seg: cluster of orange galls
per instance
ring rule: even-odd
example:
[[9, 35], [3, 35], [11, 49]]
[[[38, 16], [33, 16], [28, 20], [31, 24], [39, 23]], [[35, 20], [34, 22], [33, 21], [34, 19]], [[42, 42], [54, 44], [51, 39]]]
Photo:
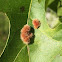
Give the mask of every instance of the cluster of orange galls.
[[[31, 43], [30, 42], [31, 37], [32, 39], [33, 33], [30, 32], [31, 28], [30, 26], [26, 24], [27, 25], [23, 25], [25, 26], [21, 29], [21, 36], [20, 34], [21, 39], [23, 42], [23, 43], [27, 44]], [[34, 29], [38, 29], [40, 26], [40, 21], [38, 19], [34, 19], [32, 22], [32, 23], [34, 27]]]

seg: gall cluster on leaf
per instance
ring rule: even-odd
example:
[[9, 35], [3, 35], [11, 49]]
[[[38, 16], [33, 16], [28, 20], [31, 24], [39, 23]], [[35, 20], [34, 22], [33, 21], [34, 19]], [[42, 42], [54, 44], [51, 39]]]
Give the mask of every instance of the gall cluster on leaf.
[[39, 28], [41, 23], [40, 22], [38, 19], [34, 19], [32, 22], [33, 25], [35, 29], [38, 29]]
[[23, 42], [23, 43], [28, 44], [30, 43], [30, 39], [31, 39], [33, 35], [34, 34], [30, 32], [31, 29], [29, 25], [24, 25], [24, 26], [21, 30], [21, 35], [20, 36]]

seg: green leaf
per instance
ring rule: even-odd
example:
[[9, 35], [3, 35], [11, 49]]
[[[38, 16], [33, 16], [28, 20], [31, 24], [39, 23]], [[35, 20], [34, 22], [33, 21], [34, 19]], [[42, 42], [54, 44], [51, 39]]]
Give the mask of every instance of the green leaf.
[[[30, 48], [30, 61], [33, 62], [52, 62], [52, 60], [56, 59], [53, 57], [55, 57], [60, 54], [62, 46], [61, 47], [62, 43], [62, 42], [58, 42], [55, 40], [54, 40], [42, 33], [40, 35], [38, 34], [37, 33], [42, 32], [37, 30], [36, 31], [35, 35], [36, 34], [37, 37], [35, 38], [35, 43], [34, 44], [29, 46]], [[40, 38], [39, 41], [37, 38]]]
[[61, 23], [62, 21], [62, 17], [60, 15], [59, 19]]
[[[53, 58], [60, 54], [62, 55], [62, 43], [61, 41], [57, 41], [53, 39], [52, 38], [51, 36], [56, 32], [52, 32], [55, 30], [50, 29], [47, 23], [45, 15], [45, 0], [39, 0], [41, 1], [37, 0], [31, 0], [29, 11], [28, 16], [28, 20], [27, 17], [27, 15], [29, 4], [30, 1], [28, 0], [27, 1], [23, 0], [22, 1], [18, 0], [19, 1], [14, 0], [8, 1], [6, 0], [5, 2], [6, 2], [4, 6], [2, 5], [4, 4], [0, 4], [0, 6], [2, 6], [0, 10], [3, 10], [3, 12], [6, 12], [10, 20], [11, 25], [11, 29], [10, 34], [11, 32], [10, 36], [7, 46], [3, 54], [0, 59], [0, 62], [50, 62], [56, 58]], [[20, 39], [20, 30], [22, 27], [26, 22], [25, 19], [26, 21], [27, 18], [27, 23], [29, 25], [33, 28], [32, 21], [34, 19], [38, 19], [40, 21], [41, 25], [38, 29], [34, 29], [35, 32], [34, 33], [35, 36], [33, 41], [30, 41], [34, 43], [28, 45], [24, 45]], [[0, 2], [4, 3], [3, 2], [3, 1], [0, 0]], [[20, 9], [22, 10], [20, 13]], [[24, 10], [25, 7], [25, 12]], [[21, 5], [21, 9], [20, 7]]]
[[[4, 52], [0, 59], [0, 62], [13, 62], [15, 58], [18, 53], [22, 48], [24, 45], [22, 41], [20, 39], [20, 31], [24, 24], [26, 24], [27, 16], [28, 11], [30, 3], [30, 0], [24, 1], [26, 0], [0, 0], [0, 11], [6, 12], [7, 15], [10, 21], [11, 26], [9, 27], [11, 28], [10, 31], [10, 35], [7, 45], [7, 47], [6, 47]], [[4, 4], [4, 2], [5, 2], [5, 3]]]
[[62, 16], [62, 7], [60, 8], [58, 8], [58, 13], [57, 11], [58, 16]]
[[[38, 19], [41, 23], [41, 24], [40, 28], [36, 29], [35, 30], [35, 34], [34, 32], [35, 37], [33, 43], [33, 44], [28, 45], [28, 50], [29, 58], [29, 62], [50, 62], [56, 58], [53, 58], [60, 54], [62, 50], [61, 51], [62, 46], [62, 42], [61, 41], [59, 42], [55, 40], [48, 36], [47, 32], [46, 34], [45, 32], [50, 29], [47, 24], [45, 17], [45, 5], [44, 7], [45, 3], [45, 0], [43, 0], [39, 3], [38, 4], [38, 0], [33, 1], [35, 0], [31, 0], [30, 8], [29, 12], [28, 16], [29, 14], [28, 20], [28, 24], [32, 27], [33, 27], [32, 22], [33, 19]], [[16, 62], [22, 62], [20, 58], [22, 56], [22, 52], [20, 52], [15, 61]], [[48, 31], [49, 33], [51, 32]], [[23, 55], [24, 57], [24, 54]], [[26, 55], [26, 54], [25, 53], [25, 55]]]
[[62, 16], [62, 1], [60, 0], [60, 2], [58, 4], [57, 14], [58, 16]]
[[[43, 33], [39, 30], [35, 30], [35, 33], [36, 37], [33, 44], [29, 45], [29, 60], [30, 58], [29, 62], [50, 62], [56, 58], [53, 58], [60, 54], [62, 50], [61, 51], [62, 47], [62, 42], [57, 42], [59, 41], [54, 40], [46, 35], [46, 34]], [[16, 62], [23, 62], [21, 60], [22, 52], [20, 52], [15, 61]], [[42, 33], [40, 35], [37, 33]], [[22, 49], [22, 51], [23, 51], [23, 50]], [[23, 55], [24, 57], [24, 54]], [[26, 54], [25, 53], [25, 55], [26, 55]], [[23, 59], [24, 59], [24, 58], [23, 57]]]
[[59, 55], [57, 56], [56, 57], [52, 62], [62, 62], [62, 56]]
[[37, 19], [41, 22], [41, 26], [40, 29], [44, 31], [48, 29], [50, 29], [47, 23], [45, 16], [45, 0], [44, 1], [42, 0], [41, 1], [39, 4], [38, 0], [33, 1], [31, 3], [33, 4], [31, 4], [28, 16], [28, 20], [27, 23], [31, 26], [33, 27], [32, 22], [32, 20]]
[[62, 24], [59, 24], [55, 29], [55, 34], [53, 35], [53, 39], [55, 39], [59, 41], [62, 41], [62, 33], [61, 35], [62, 31]]
[[49, 7], [50, 8], [57, 13], [58, 16], [62, 16], [62, 1], [60, 0], [46, 0], [46, 7]]
[[46, 10], [48, 7], [54, 0], [46, 0], [45, 4]]
[[57, 10], [58, 4], [60, 0], [55, 0], [49, 5], [49, 9], [50, 7], [53, 11], [57, 12]]
[[5, 47], [6, 42], [9, 35], [8, 36], [9, 32], [8, 34], [9, 30], [9, 21], [7, 15], [4, 13], [0, 12], [0, 56], [1, 56]]
[[21, 51], [20, 49], [20, 51], [16, 57], [14, 61], [15, 62], [29, 62], [28, 50], [27, 49], [26, 44], [22, 49]]

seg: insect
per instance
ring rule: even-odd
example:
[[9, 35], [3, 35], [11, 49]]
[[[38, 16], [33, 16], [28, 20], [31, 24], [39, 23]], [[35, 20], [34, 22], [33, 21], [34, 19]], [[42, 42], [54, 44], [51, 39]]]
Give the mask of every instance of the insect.
[[31, 29], [29, 25], [24, 25], [24, 26], [21, 30], [21, 35], [20, 36], [23, 42], [23, 43], [28, 44], [30, 43], [30, 39], [31, 39], [33, 35], [34, 34], [30, 32]]
[[33, 25], [35, 29], [38, 29], [39, 28], [41, 23], [40, 22], [38, 19], [34, 19], [32, 22]]

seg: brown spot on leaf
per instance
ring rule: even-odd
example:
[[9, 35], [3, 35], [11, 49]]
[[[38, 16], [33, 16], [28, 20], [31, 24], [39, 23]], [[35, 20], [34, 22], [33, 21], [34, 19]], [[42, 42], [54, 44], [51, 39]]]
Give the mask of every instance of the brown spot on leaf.
[[23, 5], [21, 8], [20, 6], [20, 11], [23, 12], [25, 11], [25, 7]]

